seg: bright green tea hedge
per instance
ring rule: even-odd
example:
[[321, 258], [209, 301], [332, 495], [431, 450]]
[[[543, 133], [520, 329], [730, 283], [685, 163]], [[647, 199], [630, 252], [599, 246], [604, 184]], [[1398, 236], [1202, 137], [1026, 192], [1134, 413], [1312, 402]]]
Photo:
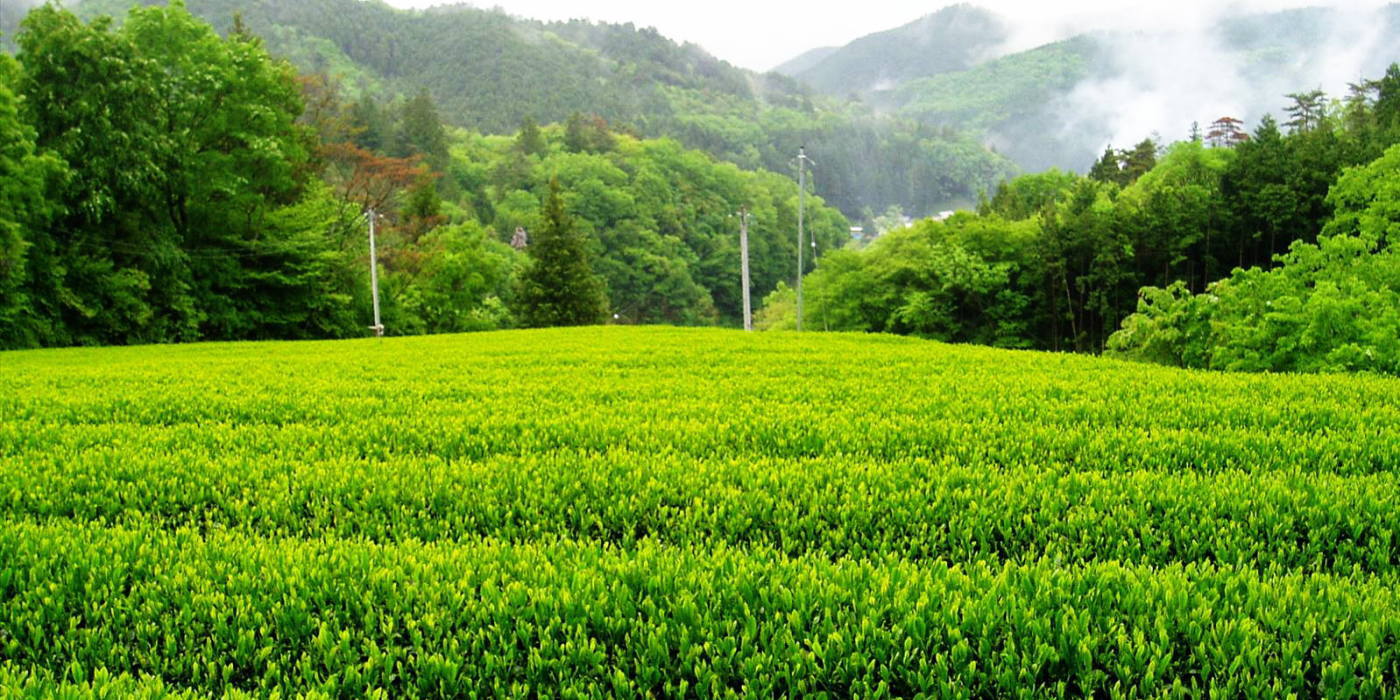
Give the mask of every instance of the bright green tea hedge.
[[1400, 518], [1400, 381], [1360, 376], [1248, 376], [1186, 372], [1073, 356], [1003, 351], [873, 336], [750, 334], [715, 330], [601, 328], [339, 342], [239, 344], [0, 353], [0, 697], [326, 696], [743, 697], [945, 697], [1376, 696], [1400, 693]]

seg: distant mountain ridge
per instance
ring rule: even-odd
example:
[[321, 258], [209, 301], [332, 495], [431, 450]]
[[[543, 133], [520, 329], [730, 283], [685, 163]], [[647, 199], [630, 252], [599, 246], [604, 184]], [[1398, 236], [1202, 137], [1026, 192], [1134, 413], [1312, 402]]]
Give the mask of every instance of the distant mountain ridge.
[[[997, 55], [1007, 36], [1007, 22], [986, 10], [967, 5], [954, 5], [895, 29], [872, 34], [821, 54], [819, 60], [785, 62], [778, 71], [838, 98], [857, 98], [879, 111], [931, 125], [970, 131], [1029, 171], [1054, 166], [1084, 171], [1110, 140], [1141, 139], [1162, 128], [1167, 141], [1185, 136], [1193, 121], [1208, 121], [1229, 110], [1251, 123], [1270, 112], [1277, 114], [1287, 102], [1285, 94], [1319, 85], [1341, 56], [1356, 66], [1348, 80], [1379, 77], [1389, 63], [1400, 60], [1400, 4], [1392, 4], [1359, 22], [1351, 11], [1317, 7], [1229, 16], [1195, 35], [1165, 31], [1088, 33], [1010, 55]], [[1134, 124], [1134, 112], [1152, 107], [1149, 101], [1181, 102], [1180, 115], [1171, 124]]]
[[822, 91], [832, 95], [862, 94], [892, 88], [910, 79], [969, 69], [986, 59], [1010, 37], [1005, 22], [989, 11], [965, 3], [947, 7], [902, 26], [862, 37], [820, 56], [819, 60], [808, 60], [809, 65], [790, 62], [777, 71], [797, 78]]
[[773, 68], [770, 72], [791, 76], [804, 72], [822, 61], [829, 56], [839, 51], [840, 47], [827, 46], [811, 49]]
[[[303, 70], [337, 75], [349, 95], [407, 98], [427, 90], [447, 122], [489, 133], [512, 133], [527, 116], [543, 123], [562, 122], [575, 112], [600, 114], [616, 128], [648, 137], [668, 136], [740, 166], [788, 173], [797, 148], [804, 145], [823, 166], [815, 178], [816, 192], [854, 218], [895, 205], [919, 215], [970, 203], [1016, 170], [1008, 160], [959, 132], [876, 114], [869, 107], [826, 96], [800, 82], [776, 73], [758, 74], [735, 67], [691, 44], [677, 43], [650, 28], [580, 21], [542, 22], [463, 5], [441, 6], [425, 10], [397, 10], [378, 0], [186, 0], [187, 9], [227, 33], [237, 14], [249, 31], [264, 38], [271, 53], [286, 57]], [[82, 16], [123, 16], [132, 4], [161, 4], [164, 0], [70, 0], [68, 5]]]

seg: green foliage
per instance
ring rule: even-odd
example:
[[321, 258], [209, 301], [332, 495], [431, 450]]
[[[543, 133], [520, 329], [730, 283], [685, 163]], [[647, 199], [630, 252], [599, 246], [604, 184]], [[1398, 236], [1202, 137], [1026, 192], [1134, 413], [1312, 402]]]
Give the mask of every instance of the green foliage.
[[444, 203], [438, 194], [436, 179], [431, 173], [422, 172], [404, 194], [404, 205], [399, 215], [403, 222], [402, 227], [405, 235], [415, 241], [429, 230], [443, 222]]
[[961, 70], [920, 77], [900, 85], [893, 94], [893, 100], [905, 115], [937, 123], [958, 121], [974, 128], [988, 128], [1010, 118], [1030, 115], [1051, 96], [1066, 92], [1089, 74], [1089, 68], [1098, 50], [1094, 42], [1085, 36], [981, 63]]
[[1087, 177], [1102, 182], [1111, 182], [1123, 187], [1129, 186], [1154, 168], [1157, 162], [1157, 145], [1150, 139], [1146, 139], [1131, 149], [1115, 151], [1111, 146], [1107, 147], [1102, 157], [1090, 169]]
[[[1335, 210], [1331, 231], [1385, 230], [1390, 196], [1385, 170], [1352, 170], [1339, 182], [1337, 174], [1384, 143], [1373, 118], [1376, 108], [1367, 87], [1355, 96], [1346, 119], [1324, 112], [1286, 136], [1266, 117], [1252, 138], [1232, 148], [1209, 148], [1197, 140], [1175, 143], [1160, 154], [1150, 139], [1127, 151], [1108, 149], [1087, 180], [1053, 170], [1008, 181], [979, 205], [977, 216], [962, 214], [943, 225], [927, 222], [839, 258], [828, 258], [811, 279], [812, 299], [804, 321], [820, 328], [919, 334], [948, 340], [1094, 352], [1108, 349], [1120, 355], [1183, 366], [1241, 369], [1305, 370], [1388, 369], [1391, 326], [1389, 264], [1384, 244], [1317, 239]], [[1278, 261], [1286, 270], [1240, 272], [1196, 298], [1234, 265], [1270, 264], [1283, 249], [1292, 251]], [[979, 229], [1000, 233], [963, 240], [958, 232]]]
[[523, 263], [520, 257], [506, 245], [495, 240], [477, 223], [469, 223], [438, 228], [419, 240], [415, 250], [421, 257], [417, 267], [403, 274], [408, 278], [395, 302], [399, 314], [386, 320], [395, 333], [437, 333], [492, 330], [513, 327], [514, 285]]
[[448, 143], [446, 133], [431, 97], [426, 91], [420, 91], [415, 97], [404, 103], [395, 140], [388, 149], [390, 156], [401, 157], [419, 155], [434, 169], [440, 171], [446, 168], [448, 157]]
[[541, 156], [545, 154], [547, 146], [535, 118], [527, 116], [522, 122], [517, 136], [516, 145], [523, 154], [528, 156], [532, 155]]
[[1238, 210], [1230, 205], [1226, 183], [1243, 155], [1236, 149], [1210, 149], [1197, 142], [1187, 141], [1172, 145], [1156, 166], [1123, 191], [1120, 207], [1127, 215], [1123, 226], [1135, 240], [1133, 258], [1135, 270], [1131, 275], [1137, 282], [1156, 281], [1164, 287], [1175, 280], [1184, 280], [1191, 289], [1199, 291], [1228, 269], [1232, 251], [1252, 238], [1237, 226]]
[[521, 279], [521, 296], [526, 324], [533, 327], [587, 325], [601, 323], [608, 310], [605, 284], [603, 279], [593, 274], [587, 240], [566, 213], [557, 178], [551, 178], [541, 214], [541, 223], [528, 248], [531, 262]]
[[[26, 120], [35, 130], [36, 146], [68, 164], [77, 164], [54, 197], [63, 214], [48, 231], [35, 231], [29, 242], [30, 300], [42, 344], [61, 344], [136, 341], [156, 336], [189, 337], [196, 332], [189, 281], [178, 267], [178, 252], [170, 236], [152, 236], [146, 207], [159, 200], [155, 183], [163, 177], [160, 168], [167, 146], [150, 118], [158, 98], [157, 65], [138, 54], [129, 37], [111, 32], [108, 22], [85, 26], [70, 14], [47, 5], [29, 13], [19, 39], [22, 74], [20, 84]], [[150, 293], [152, 279], [159, 285], [161, 300], [154, 299]], [[162, 321], [155, 320], [155, 307], [161, 310]]]
[[1147, 290], [1147, 298], [1168, 298], [1171, 303], [1145, 305], [1115, 338], [1112, 349], [1130, 358], [1223, 369], [1258, 371], [1370, 371], [1400, 374], [1400, 266], [1392, 242], [1400, 229], [1400, 146], [1394, 146], [1372, 164], [1346, 171], [1333, 188], [1327, 202], [1338, 212], [1315, 244], [1297, 240], [1275, 269], [1242, 269], [1215, 285], [1201, 298], [1183, 298], [1181, 288], [1167, 291]]
[[1377, 94], [1374, 109], [1375, 120], [1380, 129], [1389, 130], [1393, 135], [1396, 130], [1400, 130], [1400, 64], [1392, 63], [1389, 67], [1384, 76], [1375, 82], [1375, 86]]
[[307, 156], [303, 133], [293, 124], [304, 108], [289, 66], [272, 61], [256, 39], [235, 35], [223, 40], [176, 1], [170, 7], [134, 10], [122, 28], [140, 54], [161, 67], [160, 98], [155, 107], [155, 117], [169, 150], [161, 155], [161, 177], [155, 181], [156, 195], [168, 211], [163, 218], [177, 245], [190, 256], [189, 273], [198, 323], [204, 335], [226, 338], [284, 337], [288, 319], [301, 316], [325, 300], [305, 288], [319, 286], [311, 279], [299, 279], [303, 273], [315, 278], [315, 237], [303, 241], [268, 230], [263, 218], [278, 207], [295, 204]]
[[[1343, 107], [1331, 108], [1317, 92], [1293, 93], [1289, 134], [1267, 117], [1250, 140], [1230, 149], [1210, 149], [1195, 140], [1161, 150], [1149, 139], [1126, 151], [1109, 150], [1088, 179], [1057, 171], [1005, 181], [1008, 164], [952, 130], [873, 118], [859, 105], [816, 104], [779, 75], [754, 78], [642, 29], [583, 23], [539, 25], [467, 10], [440, 13], [452, 23], [510, 28], [551, 49], [591, 48], [590, 61], [621, 62], [633, 79], [662, 81], [626, 123], [610, 125], [604, 115], [627, 99], [543, 128], [525, 116], [514, 138], [444, 128], [430, 91], [419, 85], [413, 99], [342, 101], [335, 81], [311, 76], [297, 82], [286, 65], [270, 60], [250, 28], [308, 21], [297, 9], [265, 7], [221, 38], [177, 4], [133, 10], [121, 28], [102, 18], [89, 25], [50, 5], [33, 13], [20, 40], [22, 70], [7, 77], [19, 93], [0, 107], [0, 134], [6, 141], [12, 207], [0, 229], [0, 283], [6, 346], [350, 335], [361, 330], [369, 309], [358, 208], [393, 212], [381, 231], [384, 314], [395, 333], [442, 332], [600, 319], [604, 308], [622, 323], [738, 324], [740, 303], [734, 211], [753, 210], [752, 289], [773, 303], [759, 315], [761, 328], [797, 326], [786, 285], [793, 271], [796, 198], [790, 177], [732, 167], [674, 141], [639, 139], [636, 134], [679, 127], [685, 141], [751, 166], [787, 167], [787, 143], [807, 143], [821, 159], [814, 180], [835, 199], [813, 198], [806, 223], [817, 246], [804, 325], [814, 328], [892, 332], [1005, 346], [1101, 351], [1123, 318], [1136, 314], [1114, 351], [1192, 366], [1335, 368], [1370, 366], [1388, 335], [1387, 294], [1385, 244], [1318, 238], [1339, 202], [1336, 225], [1355, 233], [1378, 180], [1325, 195], [1344, 168], [1373, 160], [1397, 132], [1386, 127], [1390, 77], [1359, 83]], [[979, 213], [915, 227], [846, 249], [848, 222], [828, 205], [883, 198], [911, 202], [915, 211], [969, 204], [976, 195]], [[1191, 299], [1233, 265], [1268, 264], [1285, 251], [1296, 269], [1345, 269], [1350, 255], [1375, 265], [1357, 279], [1247, 272], [1216, 290], [1270, 302], [1268, 323], [1223, 316]], [[502, 244], [535, 235], [538, 253], [565, 227], [571, 243], [557, 261], [588, 262], [590, 271], [563, 277], [603, 282], [547, 300], [541, 277], [520, 286], [524, 257]], [[1245, 355], [1214, 354], [1202, 343], [1230, 335]], [[1038, 55], [1089, 58], [1085, 44], [1070, 41]], [[583, 299], [587, 312], [559, 314], [566, 298]], [[1276, 338], [1311, 333], [1280, 350]], [[386, 8], [361, 6], [346, 13], [381, 13]], [[1144, 283], [1163, 288], [1138, 299]], [[1333, 348], [1327, 335], [1351, 339]]]
[[[745, 168], [787, 173], [798, 147], [804, 145], [822, 165], [815, 191], [848, 215], [895, 205], [922, 215], [973, 201], [1016, 169], [1008, 160], [987, 150], [977, 138], [881, 116], [864, 106], [811, 94], [810, 88], [778, 74], [757, 75], [722, 62], [692, 44], [679, 44], [648, 28], [577, 21], [545, 24], [461, 5], [428, 13], [395, 10], [386, 4], [353, 0], [318, 0], [249, 4], [243, 0], [188, 0], [191, 10], [225, 32], [239, 10], [250, 32], [265, 38], [272, 53], [294, 60], [302, 71], [331, 73], [355, 96], [375, 91], [381, 102], [392, 103], [400, 96], [431, 96], [443, 118], [453, 125], [493, 134], [513, 133], [527, 117], [542, 123], [567, 123], [576, 114], [579, 129], [569, 147], [574, 151], [606, 152], [610, 133], [627, 133], [652, 138], [670, 138]], [[435, 170], [443, 171], [429, 146], [407, 147], [414, 140], [388, 132], [368, 110], [356, 110], [364, 130], [358, 145], [397, 154], [426, 153]], [[76, 9], [86, 16], [127, 11], [128, 0], [83, 0]], [[580, 129], [595, 121], [613, 128]], [[149, 6], [165, 0], [136, 0]], [[955, 32], [974, 33], [971, 26]]]
[[566, 122], [563, 143], [568, 151], [576, 153], [600, 153], [611, 151], [616, 145], [616, 141], [609, 129], [606, 121], [596, 115], [586, 117], [575, 111]]
[[1030, 263], [1027, 248], [1036, 226], [1034, 221], [1007, 221], [994, 216], [980, 217], [960, 213], [946, 222], [925, 221], [884, 235], [860, 252], [838, 251], [823, 257], [817, 271], [806, 278], [804, 324], [813, 328], [911, 334], [948, 341], [973, 342], [1020, 348], [1031, 343], [1017, 315], [1027, 302], [1023, 295], [1009, 289]]
[[377, 102], [369, 94], [362, 94], [353, 104], [350, 109], [350, 118], [356, 133], [353, 137], [356, 145], [371, 151], [385, 151], [389, 146], [391, 136], [387, 117]]
[[28, 333], [8, 343], [13, 345], [177, 341], [201, 338], [258, 338], [345, 334], [349, 318], [335, 304], [349, 296], [326, 264], [333, 251], [324, 221], [307, 221], [302, 203], [309, 168], [308, 134], [294, 123], [304, 107], [289, 67], [271, 60], [256, 39], [240, 33], [223, 40], [176, 2], [167, 7], [135, 9], [118, 31], [105, 19], [84, 26], [74, 15], [49, 5], [30, 13], [19, 38], [24, 117], [34, 127], [36, 147], [68, 164], [71, 174], [53, 194], [53, 208], [62, 214], [29, 236]]
[[1271, 265], [1274, 256], [1285, 253], [1293, 239], [1314, 242], [1331, 213], [1326, 201], [1327, 191], [1346, 165], [1357, 165], [1373, 159], [1380, 153], [1368, 154], [1354, 145], [1330, 123], [1285, 137], [1271, 117], [1265, 117], [1251, 139], [1235, 148], [1237, 157], [1222, 183], [1226, 204], [1236, 215], [1240, 248], [1235, 256], [1227, 256], [1231, 251], [1220, 251], [1240, 267]]
[[[778, 330], [796, 330], [796, 289], [780, 281], [774, 290], [763, 298], [762, 306], [754, 313], [754, 328], [761, 331]], [[834, 256], [838, 262], [846, 256], [839, 250]], [[822, 330], [830, 330], [831, 326], [827, 324]]]
[[[308, 183], [299, 201], [268, 212], [263, 221], [263, 236], [256, 243], [246, 245], [244, 259], [257, 262], [256, 266], [246, 261], [241, 271], [232, 274], [239, 294], [232, 299], [247, 299], [239, 304], [244, 309], [255, 309], [258, 327], [241, 335], [258, 338], [335, 338], [356, 335], [362, 318], [353, 305], [355, 295], [364, 284], [360, 274], [359, 259], [362, 225], [322, 183]], [[209, 337], [227, 337], [210, 332]]]
[[1012, 352], [865, 335], [744, 334], [722, 330], [593, 328], [318, 343], [232, 344], [8, 353], [0, 375], [0, 628], [0, 694], [15, 695], [354, 696], [358, 697], [713, 694], [884, 696], [1274, 695], [1371, 697], [1395, 694], [1398, 540], [1394, 535], [1400, 385], [1388, 378], [1202, 374], [1060, 354]]
[[1110, 355], [1179, 367], [1205, 367], [1209, 363], [1210, 306], [1219, 302], [1218, 297], [1192, 294], [1183, 281], [1176, 281], [1165, 289], [1146, 287], [1141, 291], [1136, 312], [1124, 319], [1122, 327], [1109, 338], [1106, 349]]
[[[741, 324], [741, 299], [736, 212], [746, 205], [754, 215], [750, 250], [753, 293], [760, 297], [782, 280], [791, 280], [794, 273], [797, 192], [794, 180], [768, 172], [747, 172], [669, 140], [639, 140], [625, 134], [607, 133], [611, 145], [606, 152], [575, 152], [566, 145], [568, 126], [551, 125], [539, 129], [543, 152], [539, 157], [522, 153], [519, 137], [508, 139], [463, 133], [454, 149], [455, 170], [491, 173], [490, 178], [458, 182], [469, 200], [494, 202], [490, 214], [477, 207], [475, 217], [502, 241], [510, 240], [519, 226], [533, 240], [542, 224], [541, 203], [548, 197], [548, 178], [557, 177], [565, 210], [587, 242], [593, 271], [605, 279], [611, 312], [623, 323]], [[822, 199], [808, 195], [806, 228], [823, 252], [840, 246], [848, 237], [849, 223]]]
[[20, 75], [17, 63], [10, 56], [0, 55], [0, 348], [34, 345], [44, 332], [41, 321], [35, 318], [30, 296], [31, 280], [44, 274], [44, 270], [31, 270], [29, 250], [35, 241], [46, 242], [44, 228], [55, 213], [50, 195], [60, 178], [66, 174], [63, 164], [51, 156], [36, 152], [34, 131], [22, 118], [20, 100], [14, 89]]
[[979, 206], [978, 213], [983, 215], [994, 214], [1010, 220], [1023, 220], [1038, 214], [1048, 205], [1059, 202], [1072, 190], [1078, 179], [1076, 175], [1056, 169], [1051, 169], [1041, 173], [1023, 175], [1007, 181], [998, 186], [993, 197]]

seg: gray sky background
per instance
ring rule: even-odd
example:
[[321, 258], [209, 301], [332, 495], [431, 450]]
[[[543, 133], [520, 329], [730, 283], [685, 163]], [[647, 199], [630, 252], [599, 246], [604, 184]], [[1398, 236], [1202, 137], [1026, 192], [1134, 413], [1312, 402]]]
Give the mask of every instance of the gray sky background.
[[[582, 3], [563, 0], [485, 0], [468, 3], [480, 7], [500, 7], [512, 15], [543, 20], [586, 19], [654, 27], [671, 39], [699, 44], [712, 54], [742, 67], [763, 72], [811, 48], [841, 45], [866, 34], [896, 27], [953, 3], [936, 0], [873, 0], [832, 4], [821, 3], [767, 2], [763, 0], [706, 0], [698, 3], [661, 0], [591, 0]], [[1383, 0], [1240, 0], [1153, 0], [1145, 3], [1104, 0], [1048, 0], [1040, 3], [1011, 0], [983, 0], [971, 3], [994, 10], [1012, 21], [1017, 33], [1009, 49], [1021, 50], [1091, 29], [1190, 28], [1229, 12], [1323, 5], [1367, 10], [1384, 4]], [[419, 7], [455, 3], [438, 0], [386, 0], [396, 7]]]

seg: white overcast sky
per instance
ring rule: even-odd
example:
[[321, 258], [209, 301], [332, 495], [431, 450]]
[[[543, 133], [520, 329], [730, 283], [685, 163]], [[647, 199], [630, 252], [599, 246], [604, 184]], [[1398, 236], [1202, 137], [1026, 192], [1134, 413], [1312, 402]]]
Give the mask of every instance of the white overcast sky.
[[[899, 26], [953, 3], [942, 0], [867, 0], [860, 2], [769, 2], [765, 0], [587, 0], [583, 2], [563, 0], [482, 0], [466, 3], [481, 7], [500, 7], [510, 14], [533, 19], [554, 20], [581, 18], [654, 27], [672, 39], [699, 44], [711, 53], [736, 65], [760, 71], [769, 69], [809, 49], [824, 46], [839, 46], [866, 34]], [[1145, 2], [1102, 0], [983, 0], [971, 3], [994, 10], [1011, 20], [1017, 28], [1016, 48], [1026, 48], [1091, 29], [1114, 28], [1184, 27], [1204, 22], [1231, 9], [1256, 10], [1321, 5], [1363, 8], [1384, 4], [1383, 0], [1239, 0], [1152, 0]], [[453, 3], [442, 0], [386, 0], [397, 7], [420, 7]]]

